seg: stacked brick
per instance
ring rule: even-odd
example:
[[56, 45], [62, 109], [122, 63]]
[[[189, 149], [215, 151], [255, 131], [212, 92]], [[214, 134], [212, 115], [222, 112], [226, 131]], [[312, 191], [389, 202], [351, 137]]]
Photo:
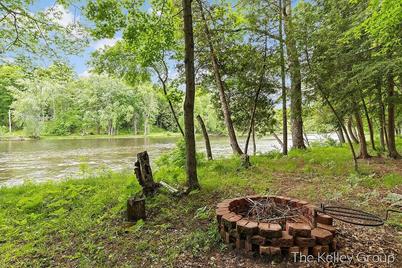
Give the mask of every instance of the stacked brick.
[[270, 196], [266, 197], [258, 196], [248, 196], [251, 200], [256, 200], [269, 198], [279, 205], [288, 206], [294, 208], [299, 208], [305, 220], [300, 222], [288, 221], [283, 225], [276, 223], [259, 223], [255, 221], [244, 218], [240, 215], [248, 211], [249, 207], [249, 203], [245, 198], [227, 199], [217, 205], [216, 213], [219, 226], [219, 231], [224, 242], [234, 246], [239, 250], [249, 253], [257, 252], [261, 255], [267, 255], [271, 256], [293, 254], [301, 253], [305, 255], [311, 254], [317, 256], [322, 253], [328, 253], [336, 250], [335, 228], [332, 217], [324, 214], [316, 213], [317, 207], [301, 200], [293, 199], [281, 196]]

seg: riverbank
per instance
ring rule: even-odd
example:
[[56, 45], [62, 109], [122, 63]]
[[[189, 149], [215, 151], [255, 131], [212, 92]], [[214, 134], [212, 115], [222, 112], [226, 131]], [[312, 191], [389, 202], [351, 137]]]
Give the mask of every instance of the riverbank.
[[[249, 170], [239, 169], [239, 162], [237, 158], [200, 161], [198, 173], [202, 189], [180, 199], [172, 197], [167, 193], [161, 193], [147, 200], [147, 220], [131, 225], [124, 222], [126, 199], [141, 189], [132, 174], [105, 173], [102, 177], [66, 181], [59, 183], [30, 184], [0, 189], [0, 267], [52, 266], [73, 267], [115, 266], [172, 267], [232, 267], [239, 263], [246, 267], [266, 267], [265, 261], [243, 256], [237, 256], [219, 242], [215, 224], [214, 205], [225, 198], [254, 194], [277, 194], [299, 198], [315, 203], [338, 204], [361, 209], [383, 216], [387, 206], [402, 195], [402, 169], [401, 160], [373, 158], [367, 161], [360, 161], [360, 173], [354, 172], [349, 150], [345, 147], [315, 147], [306, 151], [291, 151], [286, 158], [275, 152], [260, 156], [250, 157], [253, 165]], [[345, 240], [352, 235], [340, 236], [340, 243], [348, 253], [364, 250], [387, 252], [392, 251], [402, 257], [402, 216], [394, 214], [384, 227], [360, 229], [342, 224], [346, 232], [353, 232], [357, 242]], [[176, 187], [185, 183], [185, 173], [180, 161], [175, 161], [179, 154], [171, 153], [158, 162], [154, 170], [156, 180], [163, 180]], [[400, 139], [397, 145], [402, 152], [402, 144]]]
[[101, 134], [99, 135], [77, 135], [79, 134], [72, 135], [60, 136], [44, 135], [38, 138], [33, 138], [25, 136], [20, 132], [13, 133], [0, 136], [0, 141], [19, 141], [36, 140], [40, 139], [45, 140], [64, 140], [87, 139], [109, 139], [132, 138], [136, 138], [151, 137], [149, 138], [158, 137], [179, 137], [182, 135], [179, 133], [164, 131], [158, 132], [150, 133], [146, 135], [142, 134], [137, 134], [137, 135], [125, 133], [124, 134], [114, 135]]

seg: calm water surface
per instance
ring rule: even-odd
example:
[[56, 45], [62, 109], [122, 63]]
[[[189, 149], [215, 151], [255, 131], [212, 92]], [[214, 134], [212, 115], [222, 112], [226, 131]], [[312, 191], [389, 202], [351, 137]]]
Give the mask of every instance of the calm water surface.
[[[0, 185], [11, 185], [20, 184], [29, 179], [35, 182], [81, 177], [84, 175], [83, 170], [96, 170], [109, 169], [115, 171], [132, 170], [136, 154], [142, 151], [147, 150], [152, 160], [156, 159], [160, 154], [174, 148], [177, 137], [165, 137], [147, 138], [139, 137], [137, 138], [86, 139], [35, 140], [23, 141], [0, 141]], [[230, 156], [232, 152], [227, 137], [211, 137], [211, 144], [214, 157]], [[265, 137], [257, 140], [257, 151], [262, 153], [274, 150], [280, 148], [275, 139], [269, 137]], [[197, 139], [197, 151], [205, 151], [203, 139]], [[323, 137], [316, 135], [312, 135], [308, 137], [311, 140], [323, 139]]]

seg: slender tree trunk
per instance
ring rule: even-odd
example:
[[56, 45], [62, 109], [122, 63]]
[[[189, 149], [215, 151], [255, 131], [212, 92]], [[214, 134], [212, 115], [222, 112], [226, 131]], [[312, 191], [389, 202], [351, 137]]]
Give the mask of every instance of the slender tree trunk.
[[133, 119], [133, 127], [134, 135], [137, 135], [138, 132], [137, 127], [137, 114], [134, 114]]
[[359, 142], [355, 135], [353, 131], [352, 121], [352, 117], [349, 117], [347, 124], [347, 128], [349, 133], [349, 135], [351, 139], [354, 143], [359, 143]]
[[374, 133], [371, 119], [370, 119], [366, 103], [363, 96], [360, 91], [360, 94], [364, 111], [366, 118], [369, 130], [370, 139], [371, 145], [373, 150], [376, 151], [374, 136]]
[[8, 113], [8, 117], [9, 129], [10, 134], [12, 131], [12, 126], [11, 113], [11, 109], [9, 109]]
[[286, 42], [287, 50], [289, 61], [289, 66], [291, 79], [291, 83], [290, 98], [291, 102], [290, 106], [291, 110], [292, 141], [294, 148], [304, 149], [305, 147], [303, 136], [302, 106], [301, 74], [299, 57], [296, 45], [296, 41], [294, 35], [294, 26], [292, 21], [291, 8], [291, 0], [284, 0], [285, 4], [284, 17], [285, 24]]
[[[354, 147], [353, 146], [352, 142], [349, 135], [348, 136], [347, 130], [345, 126], [341, 117], [336, 111], [334, 107], [331, 103], [328, 97], [325, 93], [321, 86], [320, 79], [319, 77], [316, 82], [316, 87], [320, 92], [323, 98], [328, 105], [335, 116], [339, 124], [343, 130], [346, 136], [348, 143], [350, 149], [352, 154], [354, 165], [355, 172], [356, 171], [358, 171], [358, 163]], [[308, 50], [306, 56], [307, 60], [307, 64], [310, 71], [312, 71], [312, 68], [309, 59], [308, 54]]]
[[349, 136], [346, 128], [342, 121], [341, 117], [339, 116], [334, 107], [329, 100], [322, 88], [318, 84], [318, 88], [322, 95], [322, 96], [327, 103], [330, 108], [337, 119], [345, 134], [348, 142], [349, 147], [352, 153], [354, 164], [354, 168], [357, 172], [358, 170], [358, 165], [357, 158], [350, 136]]
[[278, 22], [279, 27], [280, 49], [281, 76], [282, 101], [282, 120], [283, 128], [282, 133], [283, 133], [282, 137], [283, 141], [282, 150], [283, 154], [286, 155], [288, 154], [288, 140], [287, 117], [287, 102], [286, 81], [285, 60], [284, 53], [283, 30], [283, 7], [282, 0], [279, 0], [279, 5], [280, 9], [279, 16], [279, 24]]
[[209, 138], [208, 133], [203, 120], [200, 115], [197, 115], [197, 119], [202, 131], [205, 142], [207, 155], [208, 160], [213, 160], [212, 152]]
[[357, 127], [358, 131], [359, 140], [360, 150], [359, 157], [357, 158], [366, 159], [367, 159], [371, 157], [368, 153], [367, 149], [367, 145], [365, 137], [362, 119], [360, 114], [358, 110], [357, 111], [358, 108], [357, 107], [354, 113]]
[[397, 152], [395, 140], [395, 106], [393, 98], [394, 98], [394, 78], [392, 73], [388, 73], [387, 77], [388, 91], [388, 125], [388, 131], [387, 129], [388, 137], [388, 156], [392, 158], [397, 159], [401, 158], [401, 155]]
[[380, 141], [381, 151], [384, 151], [386, 147], [385, 145], [384, 134], [385, 127], [384, 120], [385, 117], [384, 112], [385, 114], [384, 106], [382, 98], [382, 92], [381, 83], [381, 79], [378, 79], [376, 86], [377, 90], [376, 94], [377, 100], [378, 119], [379, 121], [380, 126], [379, 129], [379, 137]]
[[308, 137], [305, 131], [303, 131], [304, 139], [307, 146], [310, 147], [310, 146], [309, 142]]
[[255, 130], [255, 122], [254, 122], [252, 131], [252, 135], [253, 151], [253, 155], [256, 155], [256, 139], [255, 135], [256, 137]]
[[[160, 80], [164, 94], [168, 102], [169, 106], [170, 109], [176, 123], [177, 127], [184, 138], [184, 132], [181, 126], [176, 113], [174, 109], [173, 105], [169, 97], [167, 90], [167, 86], [166, 84], [168, 75], [166, 74], [166, 76], [164, 79], [161, 74], [156, 67], [153, 68], [157, 75], [159, 80]], [[166, 66], [164, 61], [164, 63], [162, 63]], [[167, 73], [167, 71], [165, 72]]]
[[262, 88], [266, 69], [266, 63], [265, 63], [267, 55], [267, 49], [268, 43], [267, 45], [268, 40], [266, 36], [265, 41], [264, 59], [264, 63], [262, 68], [258, 86], [257, 90], [255, 94], [252, 110], [251, 115], [251, 117], [249, 129], [245, 145], [244, 154], [248, 154], [248, 148], [250, 137], [252, 133], [254, 128], [256, 112], [259, 96], [260, 93]]
[[201, 188], [198, 182], [197, 173], [196, 150], [194, 127], [194, 113], [195, 91], [195, 78], [194, 55], [193, 19], [192, 16], [192, 0], [182, 0], [184, 28], [185, 50], [185, 59], [184, 61], [185, 65], [186, 91], [184, 103], [184, 116], [185, 136], [184, 134], [186, 153], [186, 171], [189, 190], [197, 189]]
[[148, 132], [148, 115], [146, 115], [144, 121], [144, 134], [146, 137], [149, 133]]
[[338, 138], [339, 138], [339, 142], [342, 144], [346, 143], [345, 142], [344, 134], [343, 133], [342, 128], [343, 127], [339, 126], [336, 132], [337, 132]]
[[274, 131], [273, 133], [272, 131], [272, 134], [277, 141], [280, 145], [282, 148], [284, 145], [284, 144], [281, 140]]
[[225, 91], [225, 85], [220, 72], [218, 61], [214, 48], [211, 35], [205, 15], [203, 8], [202, 1], [198, 0], [198, 3], [200, 7], [201, 15], [202, 19], [204, 23], [204, 29], [205, 33], [208, 43], [211, 60], [215, 78], [219, 93], [220, 101], [226, 127], [227, 127], [229, 139], [230, 139], [230, 144], [234, 153], [241, 155], [243, 153], [239, 145], [237, 140], [235, 131], [231, 117], [229, 106], [226, 98]]

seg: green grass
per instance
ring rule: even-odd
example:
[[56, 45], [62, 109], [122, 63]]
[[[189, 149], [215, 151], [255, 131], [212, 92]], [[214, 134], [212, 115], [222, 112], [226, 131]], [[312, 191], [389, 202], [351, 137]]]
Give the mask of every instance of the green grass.
[[[214, 216], [214, 205], [222, 199], [250, 194], [278, 194], [301, 198], [314, 203], [335, 203], [361, 208], [381, 215], [387, 205], [386, 198], [390, 193], [401, 193], [402, 181], [400, 162], [386, 162], [384, 166], [396, 172], [381, 172], [376, 166], [362, 162], [360, 174], [355, 172], [347, 147], [327, 147], [323, 146], [304, 151], [292, 150], [286, 158], [275, 152], [251, 158], [253, 165], [250, 169], [240, 169], [240, 160], [236, 157], [211, 161], [200, 158], [198, 172], [202, 189], [182, 198], [173, 197], [164, 192], [147, 199], [147, 220], [131, 225], [124, 223], [126, 200], [141, 189], [131, 174], [108, 174], [103, 177], [66, 181], [58, 183], [33, 184], [29, 183], [11, 188], [0, 188], [0, 267], [26, 267], [71, 266], [80, 267], [141, 266], [148, 267], [152, 264], [158, 267], [175, 267], [185, 258], [204, 256], [213, 250], [221, 250], [222, 246], [218, 241]], [[185, 184], [185, 176], [181, 161], [176, 161], [183, 155], [176, 150], [154, 167], [155, 180], [163, 180], [175, 187], [180, 187]], [[388, 224], [396, 228], [401, 228], [402, 217], [394, 214]]]

